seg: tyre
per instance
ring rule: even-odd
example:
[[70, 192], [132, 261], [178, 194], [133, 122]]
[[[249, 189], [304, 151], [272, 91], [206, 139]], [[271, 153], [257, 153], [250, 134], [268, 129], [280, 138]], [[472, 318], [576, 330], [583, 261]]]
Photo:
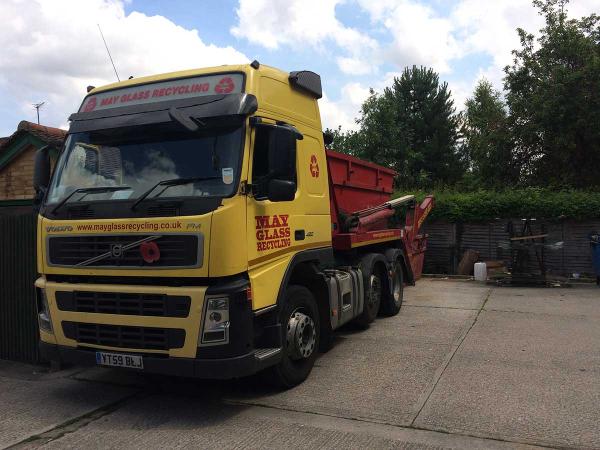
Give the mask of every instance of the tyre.
[[403, 287], [404, 285], [402, 263], [398, 260], [394, 263], [393, 272], [391, 279], [391, 287], [390, 292], [386, 292], [382, 297], [380, 311], [381, 315], [390, 317], [398, 314], [402, 305], [403, 299]]
[[355, 323], [362, 327], [366, 328], [370, 323], [374, 321], [379, 311], [384, 287], [384, 280], [385, 274], [383, 270], [379, 269], [380, 265], [375, 265], [375, 257], [368, 257], [363, 260], [362, 268], [363, 274], [365, 295], [364, 302], [364, 307], [362, 313], [355, 319]]
[[313, 294], [304, 286], [292, 285], [287, 288], [284, 302], [279, 313], [279, 320], [282, 325], [282, 333], [283, 351], [282, 360], [276, 365], [269, 369], [272, 382], [279, 387], [290, 388], [302, 383], [308, 376], [313, 368], [319, 346], [320, 336], [320, 328], [318, 308]]

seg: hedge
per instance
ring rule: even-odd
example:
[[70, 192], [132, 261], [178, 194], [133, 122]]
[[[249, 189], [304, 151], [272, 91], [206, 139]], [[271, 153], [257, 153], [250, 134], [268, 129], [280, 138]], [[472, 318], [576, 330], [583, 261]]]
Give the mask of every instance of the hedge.
[[[491, 191], [483, 190], [471, 192], [458, 192], [446, 190], [431, 192], [435, 196], [436, 204], [430, 216], [431, 219], [453, 222], [476, 222], [493, 220], [499, 218], [521, 218], [529, 217], [549, 220], [570, 219], [580, 220], [600, 218], [600, 192], [568, 190], [556, 191], [540, 188], [521, 188], [502, 191]], [[394, 198], [411, 192], [421, 199], [430, 192], [420, 191], [406, 192], [395, 192]]]

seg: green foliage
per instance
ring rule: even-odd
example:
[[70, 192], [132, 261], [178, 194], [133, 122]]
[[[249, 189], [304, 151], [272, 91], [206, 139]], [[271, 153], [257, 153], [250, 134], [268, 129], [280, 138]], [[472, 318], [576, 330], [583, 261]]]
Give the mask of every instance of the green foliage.
[[568, 0], [533, 0], [534, 4], [545, 19], [545, 26], [537, 37], [518, 28], [522, 48], [514, 51], [514, 64], [506, 67], [505, 89], [507, 93], [507, 103], [510, 110], [510, 125], [515, 142], [514, 156], [521, 169], [521, 177], [532, 185], [549, 186], [600, 187], [600, 17], [593, 15], [576, 20], [568, 19], [564, 7]]
[[382, 94], [376, 94], [372, 89], [370, 96], [361, 107], [361, 116], [357, 121], [360, 127], [358, 132], [343, 133], [339, 128], [333, 131], [336, 140], [332, 148], [390, 167], [398, 172], [398, 183], [403, 186], [414, 185], [424, 187], [432, 186], [435, 182], [452, 183], [460, 179], [464, 171], [464, 165], [457, 153], [458, 119], [447, 83], [440, 83], [438, 75], [431, 69], [413, 66], [405, 69], [400, 78], [395, 77], [391, 87], [386, 88]]
[[335, 151], [356, 156], [360, 152], [357, 150], [363, 148], [362, 135], [358, 132], [350, 130], [345, 133], [340, 126], [336, 129], [326, 129], [325, 132], [330, 133], [333, 137], [333, 142], [329, 146], [329, 148]]
[[532, 0], [533, 5], [545, 19], [545, 25], [536, 36], [518, 28], [520, 48], [513, 51], [514, 63], [505, 68], [504, 90], [506, 101], [485, 79], [478, 84], [463, 113], [457, 115], [447, 85], [441, 82], [434, 70], [421, 67], [406, 68], [381, 95], [373, 92], [361, 107], [361, 116], [356, 120], [360, 130], [345, 133], [339, 128], [333, 131], [336, 138], [332, 148], [393, 168], [398, 172], [397, 185], [403, 187], [431, 188], [437, 186], [451, 186], [456, 190], [468, 191], [516, 186], [536, 186], [555, 189], [600, 189], [600, 17], [594, 14], [578, 19], [568, 19], [565, 7], [569, 0]]
[[[498, 219], [534, 217], [541, 219], [554, 220], [562, 217], [579, 220], [600, 218], [600, 192], [592, 192], [577, 190], [568, 190], [556, 191], [540, 188], [523, 188], [503, 191], [482, 190], [471, 192], [458, 192], [451, 190], [442, 190], [434, 192], [435, 200], [435, 206], [430, 216], [434, 220], [442, 220], [452, 222], [471, 222], [488, 221]], [[420, 191], [416, 193], [418, 199], [422, 199], [428, 192]], [[395, 196], [405, 195], [412, 192], [397, 192]]]
[[472, 98], [469, 98], [466, 102], [461, 131], [463, 138], [463, 150], [469, 162], [470, 170], [464, 181], [468, 184], [475, 184], [481, 187], [498, 187], [518, 181], [518, 170], [515, 166], [512, 153], [513, 144], [508, 123], [508, 114], [499, 92], [493, 89], [492, 84], [483, 78], [477, 85]]

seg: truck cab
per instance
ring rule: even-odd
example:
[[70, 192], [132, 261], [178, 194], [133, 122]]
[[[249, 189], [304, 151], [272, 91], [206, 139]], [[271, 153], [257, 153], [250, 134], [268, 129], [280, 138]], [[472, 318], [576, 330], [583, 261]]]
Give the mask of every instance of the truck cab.
[[[277, 383], [289, 388], [308, 377], [319, 348], [326, 348], [333, 329], [342, 324], [341, 317], [371, 322], [383, 302], [394, 302], [394, 287], [408, 277], [406, 258], [379, 252], [378, 286], [370, 286], [368, 277], [377, 265], [371, 262], [366, 270], [359, 267], [365, 255], [350, 251], [336, 254], [332, 241], [337, 225], [332, 219], [331, 183], [317, 100], [321, 97], [321, 77], [309, 71], [286, 72], [254, 62], [249, 65], [216, 67], [138, 78], [89, 90], [78, 111], [70, 116], [69, 134], [51, 177], [48, 155], [43, 149], [36, 156], [35, 184], [39, 197], [37, 294], [41, 352], [47, 359], [78, 364], [94, 364], [201, 378], [234, 378], [269, 369]], [[372, 304], [367, 318], [370, 289], [380, 289], [374, 312]], [[350, 299], [350, 310], [341, 303], [343, 295]], [[349, 276], [349, 289], [340, 287]], [[395, 234], [388, 243], [401, 239]]]

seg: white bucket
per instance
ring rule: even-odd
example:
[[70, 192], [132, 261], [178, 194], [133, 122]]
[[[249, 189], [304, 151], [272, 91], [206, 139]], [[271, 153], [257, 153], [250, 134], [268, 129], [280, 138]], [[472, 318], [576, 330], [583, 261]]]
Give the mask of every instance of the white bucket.
[[486, 263], [484, 262], [478, 262], [474, 264], [474, 277], [476, 281], [484, 281], [484, 283], [487, 279], [487, 270]]

